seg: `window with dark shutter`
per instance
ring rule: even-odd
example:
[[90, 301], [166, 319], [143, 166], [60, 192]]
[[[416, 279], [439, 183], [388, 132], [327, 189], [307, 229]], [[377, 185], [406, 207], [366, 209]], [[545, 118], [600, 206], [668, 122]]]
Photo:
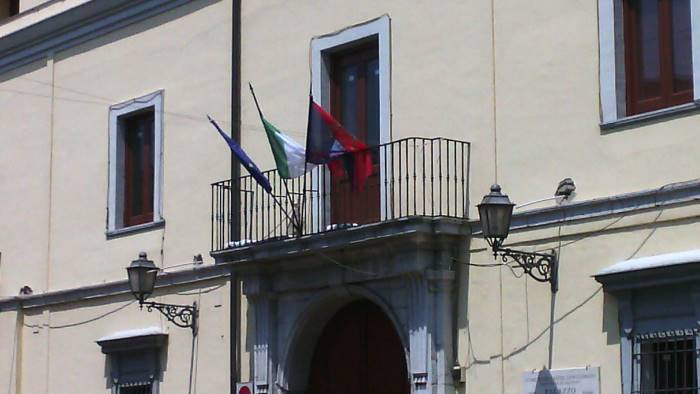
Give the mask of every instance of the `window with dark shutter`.
[[[377, 147], [380, 142], [379, 56], [377, 40], [332, 54], [330, 78], [331, 86], [331, 113], [343, 126], [346, 130], [371, 147]], [[374, 168], [373, 174], [368, 178], [364, 191], [353, 191], [350, 179], [332, 182], [332, 222], [337, 223], [366, 223], [379, 220], [379, 157], [378, 150], [373, 150], [372, 157]]]
[[153, 189], [154, 153], [153, 149], [154, 139], [154, 113], [152, 109], [124, 117], [121, 121], [123, 129], [122, 136], [124, 143], [124, 197], [123, 222], [125, 227], [146, 223], [153, 221]]
[[691, 102], [693, 98], [693, 89], [691, 41], [690, 0], [624, 0], [624, 31], [627, 116], [637, 114]]
[[114, 394], [159, 394], [159, 383], [162, 378], [162, 371], [164, 366], [161, 362], [163, 355], [163, 350], [167, 345], [167, 334], [161, 333], [156, 333], [129, 337], [117, 337], [113, 339], [108, 338], [96, 341], [103, 353], [108, 356], [109, 366], [109, 384]]

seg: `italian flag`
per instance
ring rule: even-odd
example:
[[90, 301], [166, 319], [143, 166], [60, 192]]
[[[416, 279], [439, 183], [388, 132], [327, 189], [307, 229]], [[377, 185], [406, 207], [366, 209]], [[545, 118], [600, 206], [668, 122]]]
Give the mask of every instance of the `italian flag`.
[[276, 164], [279, 175], [285, 179], [295, 178], [303, 175], [306, 171], [306, 157], [305, 148], [300, 145], [269, 122], [261, 115], [261, 119], [270, 144], [271, 148]]

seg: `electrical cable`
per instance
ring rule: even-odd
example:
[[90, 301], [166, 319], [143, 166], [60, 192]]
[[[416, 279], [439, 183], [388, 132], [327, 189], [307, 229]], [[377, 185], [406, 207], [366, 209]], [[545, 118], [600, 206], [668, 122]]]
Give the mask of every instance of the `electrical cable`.
[[[52, 99], [56, 101], [70, 102], [91, 105], [97, 105], [110, 107], [114, 106], [113, 101], [103, 98], [99, 98], [100, 101], [87, 99], [63, 97], [52, 95], [36, 93], [22, 90], [2, 88], [0, 92], [10, 93]], [[181, 112], [169, 111], [163, 110], [163, 114], [193, 121], [206, 121], [205, 115], [195, 115]], [[265, 136], [265, 131], [260, 125], [244, 123], [241, 125], [247, 128], [246, 132], [255, 132]], [[56, 88], [74, 92], [81, 95], [89, 97], [97, 97], [86, 93], [68, 88], [56, 86]], [[289, 131], [286, 133], [290, 135], [295, 135], [299, 137], [305, 137], [305, 133]], [[218, 122], [231, 125], [231, 120], [217, 119]], [[128, 102], [129, 104], [134, 103], [143, 103], [143, 100], [134, 99]], [[39, 81], [32, 81], [39, 83]]]
[[[92, 318], [85, 320], [77, 322], [60, 325], [48, 325], [47, 327], [50, 329], [57, 329], [68, 328], [77, 326], [93, 322], [101, 319], [117, 312], [136, 302], [138, 300], [132, 300], [114, 309]], [[27, 324], [23, 323], [23, 326], [29, 328], [40, 328], [43, 326], [39, 324]]]

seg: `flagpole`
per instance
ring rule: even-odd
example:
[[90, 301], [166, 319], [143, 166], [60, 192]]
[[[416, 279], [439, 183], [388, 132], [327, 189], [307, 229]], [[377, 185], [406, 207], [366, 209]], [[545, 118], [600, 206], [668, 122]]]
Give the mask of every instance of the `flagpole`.
[[[291, 199], [287, 183], [287, 179], [282, 178], [286, 193], [287, 201], [291, 203], [293, 219], [291, 219], [299, 235], [301, 235], [301, 221], [298, 216], [295, 208], [293, 199]], [[249, 88], [253, 97], [257, 110], [262, 121], [264, 118], [251, 82], [249, 82]]]
[[[308, 154], [308, 141], [305, 148], [304, 172], [304, 177], [302, 189], [302, 210], [301, 212], [302, 218], [305, 218], [306, 212], [306, 203], [307, 193], [306, 189], [307, 183], [307, 172], [308, 164], [306, 155]], [[311, 115], [310, 111], [310, 107], [312, 98], [312, 86], [310, 82], [309, 89], [309, 111], [307, 123], [307, 142], [308, 140], [308, 124], [310, 120]], [[313, 176], [310, 173], [309, 176]], [[313, 223], [310, 224], [313, 226]]]
[[[282, 211], [288, 219], [294, 221], [293, 217], [290, 217], [289, 213], [287, 212], [277, 198], [272, 192], [268, 192], [272, 197], [274, 202], [277, 203]], [[210, 123], [223, 135], [223, 131], [218, 124], [211, 116], [207, 115], [207, 117]], [[240, 208], [235, 208], [238, 209]]]
[[257, 110], [261, 119], [264, 118], [261, 110], [255, 93], [251, 82], [249, 82], [249, 88], [253, 97]]

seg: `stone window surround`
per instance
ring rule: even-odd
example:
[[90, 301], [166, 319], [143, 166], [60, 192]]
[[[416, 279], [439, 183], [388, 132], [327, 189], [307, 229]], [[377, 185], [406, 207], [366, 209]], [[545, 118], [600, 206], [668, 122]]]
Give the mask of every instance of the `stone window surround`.
[[143, 379], [151, 381], [152, 394], [160, 393], [160, 383], [164, 366], [161, 359], [168, 343], [168, 334], [155, 327], [148, 328], [125, 331], [106, 337], [97, 340], [96, 343], [100, 346], [102, 353], [108, 357], [111, 392], [115, 394], [119, 392], [119, 381], [124, 378], [119, 366], [126, 361], [139, 365], [142, 369]]
[[[594, 278], [604, 286], [605, 291], [613, 295], [617, 302], [619, 326], [622, 394], [633, 394], [636, 383], [633, 376], [638, 373], [639, 364], [634, 362], [633, 354], [639, 352], [638, 342], [634, 340], [635, 336], [669, 331], [690, 330], [695, 332], [696, 349], [700, 344], [700, 287], [697, 283], [700, 278], [700, 249], [633, 259], [621, 262], [600, 271]], [[675, 310], [672, 304], [686, 305], [686, 311]], [[697, 365], [697, 375], [700, 376], [700, 361]]]
[[[385, 14], [375, 19], [348, 27], [336, 32], [315, 37], [311, 40], [311, 74], [312, 94], [316, 102], [325, 108], [330, 108], [330, 90], [329, 55], [367, 41], [376, 37], [378, 45], [379, 77], [379, 98], [380, 106], [379, 111], [380, 143], [391, 142], [391, 52], [390, 17]], [[381, 171], [380, 176], [380, 214], [384, 215], [391, 210], [387, 206], [385, 174]], [[391, 168], [391, 163], [385, 163], [389, 158], [385, 154], [381, 154], [379, 168]], [[320, 179], [314, 179], [314, 184], [320, 189]], [[314, 205], [313, 209], [317, 212], [323, 208]], [[331, 210], [328, 205], [325, 210]], [[329, 213], [326, 217], [330, 217]]]
[[[163, 132], [163, 89], [155, 92], [109, 107], [109, 163], [107, 236], [110, 237], [157, 227], [161, 227], [164, 221], [162, 215], [162, 166], [163, 154], [162, 150]], [[153, 222], [124, 228], [121, 223], [123, 211], [122, 204], [123, 195], [119, 192], [123, 186], [119, 184], [123, 171], [123, 163], [119, 160], [122, 142], [119, 127], [119, 118], [153, 106], [154, 116], [154, 165]]]
[[690, 0], [691, 14], [691, 26], [694, 102], [634, 116], [626, 116], [625, 108], [624, 43], [622, 20], [622, 0], [598, 0], [599, 32], [599, 70], [601, 121], [601, 126], [603, 130], [634, 123], [676, 115], [690, 111], [697, 110], [700, 99], [700, 0]]

